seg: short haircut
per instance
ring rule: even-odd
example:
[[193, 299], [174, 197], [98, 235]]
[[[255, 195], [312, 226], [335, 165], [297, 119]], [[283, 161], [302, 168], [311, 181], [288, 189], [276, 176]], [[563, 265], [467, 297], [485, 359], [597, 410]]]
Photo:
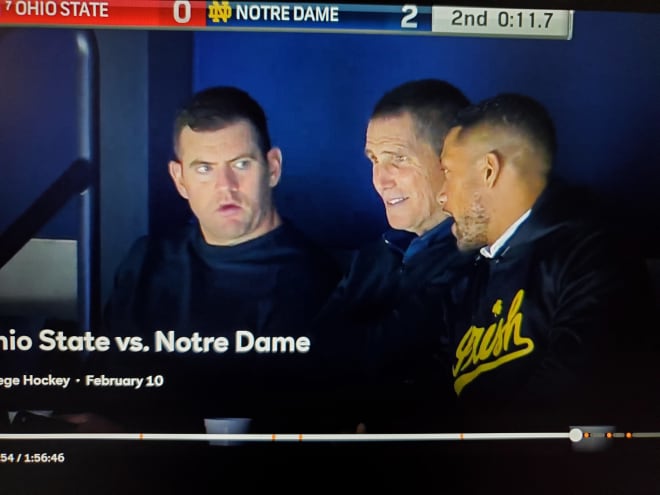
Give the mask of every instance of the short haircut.
[[418, 133], [439, 153], [441, 152], [445, 137], [458, 110], [467, 106], [470, 102], [459, 89], [447, 82], [435, 79], [424, 79], [407, 82], [392, 89], [377, 102], [371, 115], [371, 119], [385, 117], [398, 116], [404, 113], [409, 113], [413, 119]]
[[484, 124], [500, 128], [507, 128], [518, 132], [534, 145], [540, 149], [546, 156], [548, 168], [552, 166], [557, 148], [555, 127], [552, 119], [545, 107], [535, 99], [524, 95], [512, 93], [503, 93], [466, 108], [458, 112], [453, 125], [462, 127], [461, 132], [471, 129]]
[[271, 142], [265, 114], [261, 106], [246, 92], [235, 87], [219, 86], [205, 89], [193, 95], [191, 99], [177, 114], [174, 126], [174, 149], [178, 156], [178, 145], [180, 134], [185, 127], [189, 127], [194, 131], [216, 131], [241, 121], [247, 121], [252, 127], [258, 145], [264, 157], [271, 148]]

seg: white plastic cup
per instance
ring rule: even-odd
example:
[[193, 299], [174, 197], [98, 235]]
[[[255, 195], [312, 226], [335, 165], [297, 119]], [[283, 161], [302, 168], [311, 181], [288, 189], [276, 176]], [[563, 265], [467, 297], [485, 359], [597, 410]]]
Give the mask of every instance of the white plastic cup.
[[[250, 418], [204, 418], [205, 429], [207, 434], [240, 434], [249, 432]], [[209, 440], [210, 445], [220, 445], [224, 446], [231, 445], [236, 445], [242, 442], [239, 441], [228, 440]]]

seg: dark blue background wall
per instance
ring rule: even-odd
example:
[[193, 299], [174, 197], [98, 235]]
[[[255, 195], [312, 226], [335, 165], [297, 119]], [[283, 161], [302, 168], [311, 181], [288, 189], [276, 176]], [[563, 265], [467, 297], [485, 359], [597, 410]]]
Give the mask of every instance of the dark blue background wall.
[[654, 200], [660, 186], [660, 162], [655, 147], [660, 135], [660, 14], [639, 14], [579, 12], [575, 15], [574, 37], [571, 41], [419, 36], [197, 32], [194, 40], [193, 89], [219, 84], [240, 85], [260, 101], [268, 113], [274, 140], [284, 151], [284, 177], [277, 191], [281, 210], [318, 239], [338, 247], [353, 247], [379, 233], [385, 226], [384, 212], [371, 186], [370, 167], [363, 153], [365, 127], [373, 105], [383, 92], [404, 81], [424, 77], [444, 78], [458, 86], [474, 101], [505, 91], [524, 92], [544, 102], [556, 120], [560, 150], [556, 169], [569, 180], [590, 185], [609, 199], [613, 210], [603, 213], [616, 219], [623, 214], [632, 225], [631, 232], [647, 240], [660, 241], [660, 207]]
[[[2, 173], [0, 185], [0, 232], [2, 232], [21, 214], [78, 158], [79, 141], [78, 136], [78, 73], [80, 62], [74, 34], [67, 30], [50, 31], [47, 39], [43, 35], [43, 30], [0, 30], [0, 169]], [[47, 237], [76, 238], [79, 218], [74, 200], [43, 229], [40, 235]]]
[[[167, 174], [167, 161], [171, 156], [171, 130], [175, 109], [197, 89], [216, 84], [238, 85], [253, 94], [267, 110], [275, 143], [284, 149], [284, 176], [276, 192], [281, 211], [316, 239], [334, 248], [353, 248], [378, 235], [386, 226], [383, 208], [371, 185], [371, 169], [363, 153], [365, 127], [373, 105], [385, 91], [407, 80], [425, 77], [445, 78], [458, 86], [474, 101], [502, 91], [521, 91], [544, 101], [556, 119], [560, 148], [557, 170], [567, 178], [591, 186], [608, 199], [609, 209], [603, 213], [614, 221], [625, 221], [633, 237], [646, 242], [648, 256], [660, 256], [660, 208], [655, 199], [660, 189], [660, 163], [655, 149], [660, 137], [660, 14], [638, 14], [577, 12], [573, 41], [560, 41], [428, 36], [166, 31], [98, 31], [100, 78], [102, 300], [107, 296], [115, 268], [133, 240], [144, 233], [160, 234], [183, 224], [189, 216], [188, 205], [177, 194]], [[69, 30], [0, 31], [0, 145], [3, 179], [0, 185], [0, 229], [4, 229], [75, 158], [76, 136], [74, 71], [76, 63]], [[44, 236], [76, 237], [78, 218], [71, 204], [44, 229]]]

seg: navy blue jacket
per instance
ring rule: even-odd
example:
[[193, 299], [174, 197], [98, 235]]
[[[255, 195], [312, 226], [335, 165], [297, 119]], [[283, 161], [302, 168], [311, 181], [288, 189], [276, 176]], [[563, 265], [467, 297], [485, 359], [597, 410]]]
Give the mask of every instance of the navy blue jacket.
[[[350, 268], [322, 314], [319, 336], [324, 342], [322, 349], [327, 353], [325, 367], [330, 380], [336, 380], [328, 394], [337, 396], [347, 410], [353, 408], [354, 417], [368, 424], [369, 431], [409, 431], [422, 427], [422, 423], [413, 418], [430, 408], [429, 403], [443, 403], [449, 388], [438, 358], [443, 346], [443, 309], [440, 297], [448, 288], [459, 269], [471, 257], [458, 251], [455, 239], [450, 230], [452, 221], [446, 220], [420, 237], [401, 231], [387, 231], [381, 239], [357, 252]], [[438, 380], [444, 385], [439, 393]]]

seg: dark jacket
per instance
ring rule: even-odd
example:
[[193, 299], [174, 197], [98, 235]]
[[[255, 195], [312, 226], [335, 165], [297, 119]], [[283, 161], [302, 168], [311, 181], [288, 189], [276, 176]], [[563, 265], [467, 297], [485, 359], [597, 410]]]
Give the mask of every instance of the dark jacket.
[[[122, 369], [138, 376], [163, 375], [164, 386], [135, 392], [127, 390], [118, 395], [125, 408], [134, 407], [152, 411], [165, 404], [173, 416], [195, 416], [200, 427], [202, 417], [251, 417], [268, 414], [268, 402], [289, 394], [304, 395], [298, 387], [305, 376], [305, 367], [311, 365], [317, 352], [311, 322], [337, 283], [340, 273], [332, 258], [286, 223], [258, 238], [234, 246], [222, 247], [209, 245], [203, 240], [198, 225], [190, 226], [176, 237], [165, 239], [144, 238], [137, 241], [118, 270], [114, 289], [105, 311], [105, 332], [112, 337], [138, 337], [148, 349], [143, 352], [117, 352], [116, 344], [98, 368], [98, 372]], [[196, 336], [200, 338], [226, 338], [227, 347], [214, 349], [215, 339], [205, 347], [199, 339], [196, 350], [189, 339]], [[292, 349], [290, 343], [299, 337], [307, 337], [311, 344], [307, 352]], [[287, 337], [287, 344], [275, 349], [274, 337]], [[160, 425], [152, 418], [145, 425], [151, 429]]]
[[438, 363], [443, 333], [443, 309], [440, 298], [446, 291], [459, 269], [470, 257], [458, 251], [455, 238], [451, 232], [451, 220], [446, 220], [420, 237], [400, 231], [387, 231], [379, 241], [365, 247], [356, 254], [350, 268], [322, 314], [320, 337], [329, 343], [321, 347], [327, 352], [325, 370], [332, 370], [325, 375], [331, 380], [329, 396], [336, 396], [348, 414], [367, 423], [369, 431], [410, 431], [424, 427], [418, 415], [430, 410], [430, 403], [442, 403], [448, 394], [438, 387], [438, 381], [447, 382]]
[[529, 217], [492, 259], [477, 255], [463, 283], [453, 288], [453, 303], [448, 306], [448, 365], [466, 429], [481, 428], [504, 429], [538, 428], [568, 430], [570, 424], [608, 424], [633, 418], [629, 406], [635, 408], [634, 401], [626, 403], [624, 397], [637, 388], [642, 377], [634, 370], [638, 359], [651, 348], [647, 344], [656, 332], [646, 324], [652, 298], [643, 260], [632, 246], [632, 237], [624, 237], [606, 223], [607, 215], [586, 192], [556, 182], [549, 185], [533, 206]]

